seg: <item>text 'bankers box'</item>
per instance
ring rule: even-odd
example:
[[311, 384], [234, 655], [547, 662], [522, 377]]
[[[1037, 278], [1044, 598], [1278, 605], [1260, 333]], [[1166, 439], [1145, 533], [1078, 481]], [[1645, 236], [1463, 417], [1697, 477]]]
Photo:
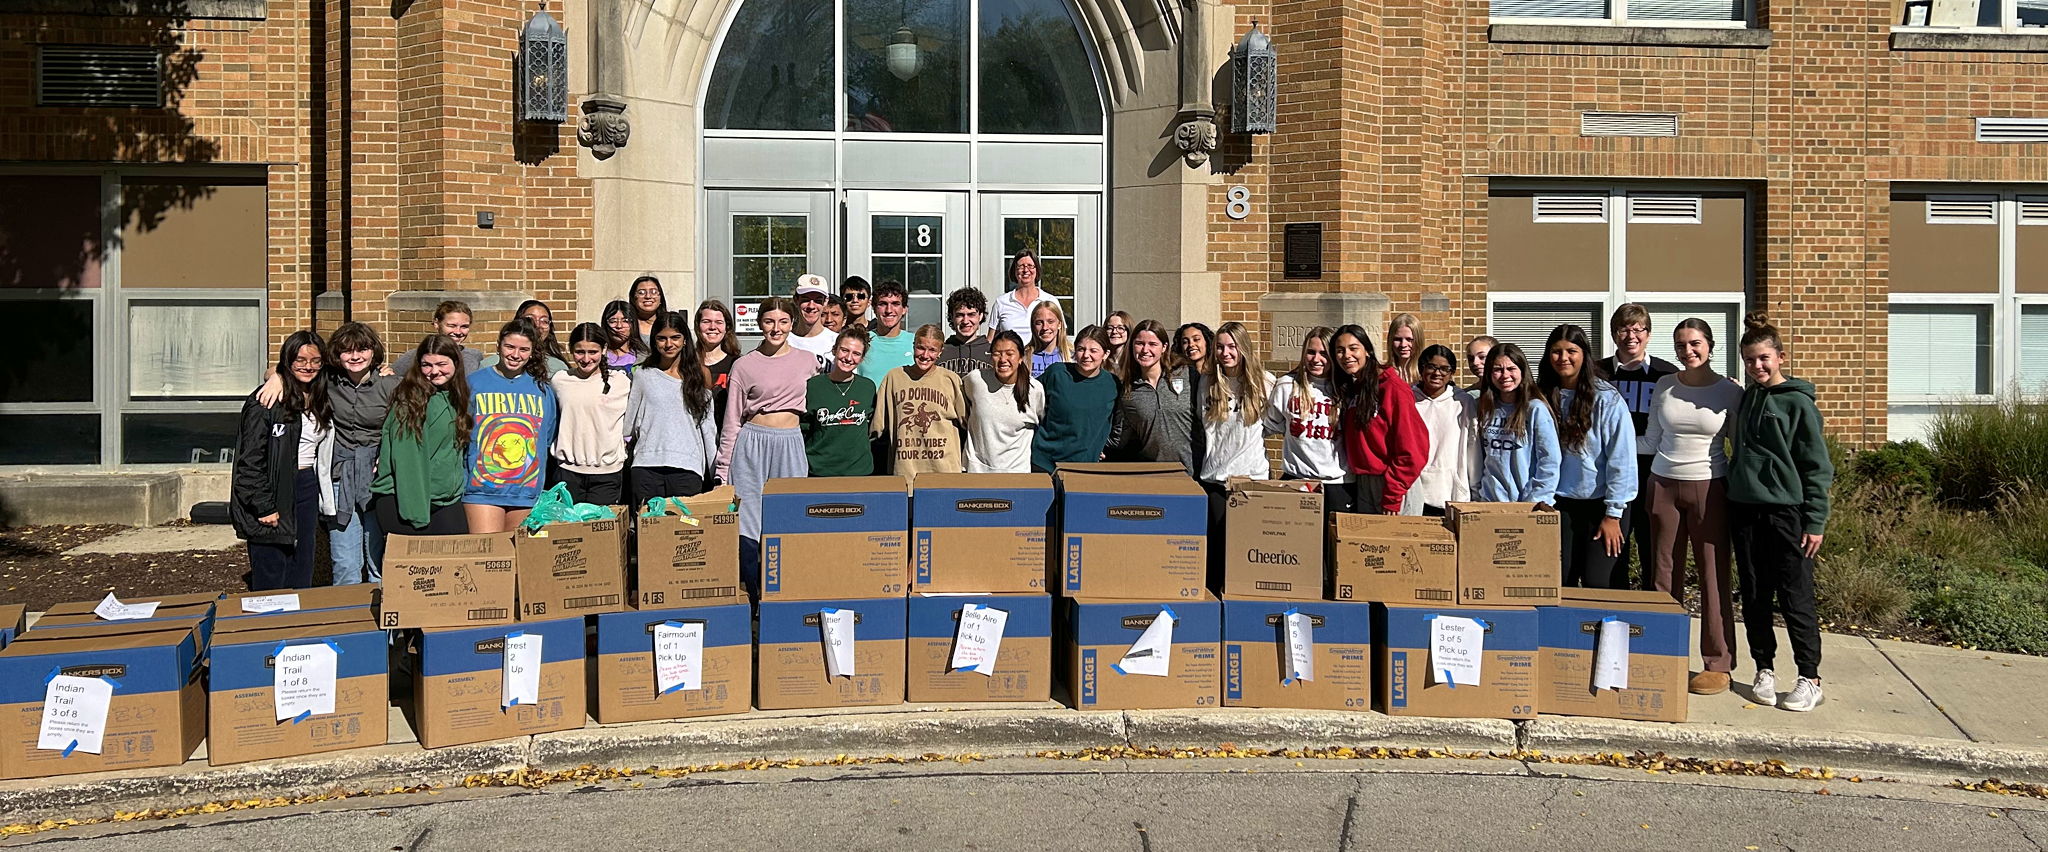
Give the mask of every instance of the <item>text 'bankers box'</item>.
[[[1221, 606], [1216, 598], [1206, 594], [1195, 600], [1147, 601], [1069, 598], [1066, 628], [1072, 632], [1067, 643], [1067, 669], [1075, 707], [1082, 710], [1199, 708], [1217, 706], [1220, 675]], [[1161, 636], [1150, 632], [1163, 612], [1171, 612], [1170, 633]]]
[[[757, 705], [761, 710], [889, 705], [905, 702], [905, 656], [906, 598], [895, 596], [883, 598], [844, 599], [821, 601], [764, 601], [758, 605]], [[838, 613], [837, 626], [828, 631], [826, 616]], [[840, 656], [828, 661], [836, 643]]]
[[[19, 779], [111, 770], [182, 765], [203, 740], [206, 726], [205, 697], [200, 681], [202, 655], [196, 618], [163, 620], [147, 626], [71, 631], [29, 630], [0, 652], [0, 778]], [[83, 744], [39, 748], [51, 672], [106, 683], [110, 689], [104, 713], [95, 720], [69, 719], [73, 723], [97, 721], [100, 740], [96, 748]]]
[[[585, 619], [576, 617], [490, 627], [426, 629], [418, 635], [414, 723], [421, 745], [436, 748], [583, 727], [587, 706]], [[506, 702], [507, 678], [519, 675], [507, 657], [507, 641], [528, 635], [540, 637], [538, 672], [531, 673], [532, 701]]]
[[[1683, 723], [1687, 716], [1690, 666], [1691, 622], [1688, 612], [1665, 592], [1572, 588], [1565, 590], [1559, 606], [1538, 609], [1541, 651], [1538, 708], [1543, 713]], [[1596, 677], [1602, 656], [1609, 656], [1619, 688], [1609, 688]]]
[[[208, 679], [208, 760], [214, 766], [266, 759], [319, 753], [386, 744], [389, 701], [389, 641], [386, 632], [373, 626], [368, 608], [353, 608], [359, 617], [351, 623], [321, 624], [219, 632], [211, 652]], [[278, 719], [277, 692], [279, 658], [291, 659], [293, 650], [307, 645], [332, 652], [332, 712]]]
[[[1052, 598], [1044, 592], [1005, 595], [915, 594], [908, 599], [907, 699], [912, 702], [1041, 701], [1050, 700], [1052, 659]], [[956, 668], [952, 665], [959, 642], [972, 640], [961, 636], [962, 612], [970, 605], [1002, 613], [1002, 630], [996, 636], [996, 654], [985, 670]]]
[[905, 595], [910, 570], [905, 545], [909, 523], [908, 482], [899, 476], [770, 479], [765, 485], [762, 498], [761, 600], [821, 600]]
[[[678, 608], [637, 610], [597, 616], [596, 699], [592, 709], [596, 720], [605, 724], [743, 713], [751, 707], [753, 688], [752, 608], [745, 602], [738, 602]], [[665, 693], [658, 682], [655, 641], [657, 627], [668, 625], [700, 625], [701, 653], [696, 687], [680, 684]]]
[[[1534, 718], [1537, 712], [1537, 612], [1535, 608], [1451, 608], [1376, 603], [1374, 617], [1375, 642], [1380, 658], [1379, 690], [1383, 712], [1392, 715], [1517, 719]], [[1468, 636], [1461, 650], [1467, 652], [1471, 681], [1460, 681], [1457, 675], [1445, 676], [1451, 665], [1439, 656], [1439, 649], [1434, 621], [1441, 618], [1465, 619], [1476, 625], [1476, 636]]]

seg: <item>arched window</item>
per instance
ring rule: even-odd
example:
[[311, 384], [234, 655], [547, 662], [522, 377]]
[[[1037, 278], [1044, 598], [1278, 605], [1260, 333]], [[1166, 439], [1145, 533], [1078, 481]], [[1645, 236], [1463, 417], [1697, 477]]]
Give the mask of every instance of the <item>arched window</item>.
[[[704, 112], [706, 130], [832, 131], [836, 116], [847, 133], [1102, 135], [1103, 113], [1092, 64], [1075, 19], [1063, 0], [745, 0], [729, 25], [707, 87]], [[835, 39], [834, 20], [845, 21]]]

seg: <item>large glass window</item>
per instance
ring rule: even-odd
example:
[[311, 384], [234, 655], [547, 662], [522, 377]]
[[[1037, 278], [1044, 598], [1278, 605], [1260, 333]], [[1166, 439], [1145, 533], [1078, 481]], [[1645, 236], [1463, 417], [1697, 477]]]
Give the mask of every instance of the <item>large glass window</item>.
[[1088, 57], [1075, 24], [1062, 0], [982, 0], [980, 7], [980, 132], [991, 133], [1100, 134], [1103, 116]]
[[[1039, 258], [1041, 287], [1059, 300], [1070, 326], [1076, 316], [1074, 300], [1076, 267], [1074, 242], [1075, 219], [1071, 217], [1004, 217], [1003, 269], [1007, 270], [1012, 259], [1019, 250], [1030, 248], [1037, 252]], [[1014, 282], [1005, 282], [1005, 290], [1014, 288]]]
[[2022, 306], [2019, 322], [2020, 354], [2019, 383], [2023, 391], [2031, 394], [2048, 395], [2048, 303]]
[[967, 132], [968, 80], [966, 70], [968, 11], [962, 0], [845, 0], [846, 129], [850, 131], [954, 133]]
[[734, 215], [733, 220], [733, 279], [735, 296], [760, 298], [773, 294], [788, 295], [793, 292], [797, 276], [804, 274], [807, 261], [807, 217], [800, 215]]
[[747, 0], [739, 9], [728, 30], [706, 94], [705, 127], [713, 129], [830, 131], [833, 123], [833, 4], [816, 0]]
[[1942, 30], [1963, 30], [2017, 32], [2048, 27], [2048, 7], [2035, 0], [1893, 0], [1893, 26], [1903, 28]]
[[0, 403], [91, 403], [94, 398], [94, 317], [96, 301], [82, 298], [1, 301], [16, 336], [12, 357], [0, 358]]
[[939, 216], [873, 215], [871, 219], [871, 266], [875, 283], [892, 280], [902, 283], [911, 297], [905, 327], [914, 329], [924, 324], [937, 324], [944, 328], [943, 298], [947, 291], [943, 273], [945, 247], [944, 218]]
[[1888, 360], [1888, 395], [1893, 399], [1937, 399], [1988, 394], [1992, 392], [1991, 305], [1894, 304], [1889, 309]]
[[130, 302], [129, 341], [129, 397], [134, 400], [210, 398], [238, 400], [251, 390], [251, 366], [269, 361], [261, 304], [241, 300], [151, 299]]
[[1749, 17], [1746, 0], [1490, 0], [1490, 16], [1497, 19], [1584, 24], [1638, 25], [1701, 25], [1738, 26], [1746, 24]]

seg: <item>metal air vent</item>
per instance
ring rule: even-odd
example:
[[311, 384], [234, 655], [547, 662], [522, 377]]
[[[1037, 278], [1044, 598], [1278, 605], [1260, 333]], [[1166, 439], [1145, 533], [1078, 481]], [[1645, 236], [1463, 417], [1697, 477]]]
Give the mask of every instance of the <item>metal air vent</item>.
[[40, 106], [159, 108], [163, 106], [163, 52], [153, 46], [70, 45], [46, 44], [37, 47], [37, 99]]
[[1702, 220], [1702, 198], [1696, 195], [1631, 195], [1628, 199], [1628, 214], [1630, 223], [1681, 224], [1700, 224]]
[[2033, 143], [2048, 142], [2048, 119], [2000, 117], [1978, 117], [1976, 121], [1976, 141], [1988, 143]]
[[1534, 222], [1583, 222], [1594, 223], [1606, 221], [1606, 194], [1581, 193], [1577, 194], [1537, 195], [1533, 199]]
[[1931, 224], [1995, 224], [1997, 220], [1997, 198], [1993, 196], [1931, 196], [1926, 199], [1926, 221]]
[[1679, 115], [1672, 113], [1629, 113], [1588, 111], [1581, 114], [1581, 136], [1675, 137], [1679, 135]]

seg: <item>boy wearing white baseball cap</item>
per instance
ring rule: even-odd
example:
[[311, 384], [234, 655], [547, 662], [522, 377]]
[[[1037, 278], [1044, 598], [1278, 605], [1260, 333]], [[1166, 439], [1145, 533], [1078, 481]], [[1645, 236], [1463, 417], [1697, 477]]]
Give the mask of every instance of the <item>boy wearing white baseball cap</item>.
[[836, 336], [823, 322], [824, 309], [830, 294], [823, 276], [807, 273], [798, 277], [794, 294], [797, 311], [789, 341], [791, 345], [814, 356], [817, 360], [820, 371], [828, 370]]

